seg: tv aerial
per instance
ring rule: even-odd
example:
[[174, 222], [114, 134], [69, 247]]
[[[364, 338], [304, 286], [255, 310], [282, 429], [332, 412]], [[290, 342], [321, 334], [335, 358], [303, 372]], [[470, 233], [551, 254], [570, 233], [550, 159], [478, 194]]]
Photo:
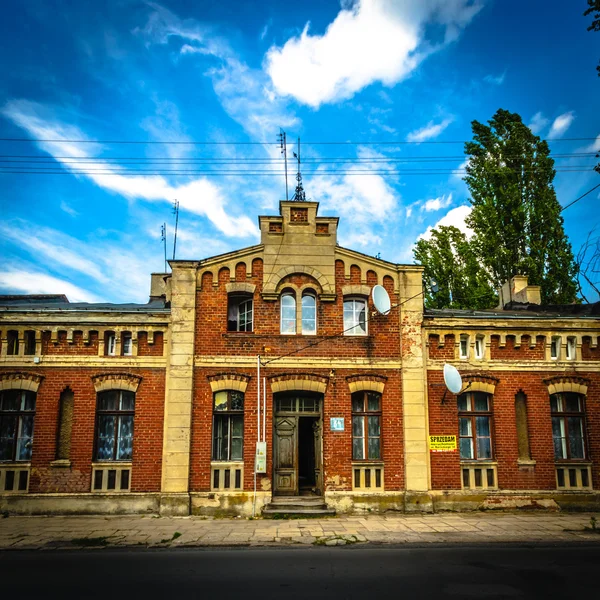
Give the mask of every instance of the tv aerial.
[[442, 398], [442, 405], [445, 400], [446, 394], [449, 390], [453, 394], [459, 394], [462, 390], [463, 383], [462, 378], [459, 372], [453, 365], [446, 363], [443, 368], [443, 376], [446, 389]]
[[375, 310], [378, 314], [384, 315], [388, 315], [390, 311], [391, 307], [391, 301], [389, 295], [383, 286], [379, 285], [375, 285], [372, 290], [371, 295], [373, 303]]

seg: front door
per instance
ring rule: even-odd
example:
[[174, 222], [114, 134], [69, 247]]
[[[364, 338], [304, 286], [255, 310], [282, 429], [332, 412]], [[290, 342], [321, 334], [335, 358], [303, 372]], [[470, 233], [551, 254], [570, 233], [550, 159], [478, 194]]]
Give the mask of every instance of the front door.
[[304, 392], [275, 394], [274, 444], [274, 485], [274, 495], [300, 495], [322, 494], [322, 473], [321, 454], [322, 436], [321, 415], [322, 395]]

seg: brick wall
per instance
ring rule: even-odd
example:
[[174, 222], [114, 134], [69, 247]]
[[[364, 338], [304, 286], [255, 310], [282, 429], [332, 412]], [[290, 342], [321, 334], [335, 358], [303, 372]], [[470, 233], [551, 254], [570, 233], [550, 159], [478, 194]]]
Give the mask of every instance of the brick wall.
[[[122, 372], [124, 369], [58, 368], [42, 368], [36, 366], [35, 372], [44, 376], [37, 394], [32, 455], [32, 469], [29, 491], [34, 492], [89, 492], [91, 488], [91, 476], [95, 429], [96, 394], [91, 378], [99, 373]], [[164, 400], [164, 369], [129, 369], [127, 371], [143, 377], [136, 395], [131, 491], [159, 491], [161, 474]], [[67, 386], [74, 392], [74, 407], [71, 437], [70, 468], [49, 466], [57, 454], [57, 436], [60, 406], [60, 395]]]
[[[359, 370], [336, 370], [334, 376], [330, 378], [330, 369], [311, 369], [309, 373], [329, 379], [324, 399], [323, 412], [323, 448], [324, 482], [327, 490], [352, 490], [352, 459], [351, 396], [346, 378], [358, 374]], [[206, 491], [210, 489], [210, 477], [213, 393], [207, 378], [225, 371], [223, 369], [196, 368], [195, 373], [195, 388], [192, 424], [191, 463], [191, 475], [190, 490], [195, 491]], [[382, 450], [385, 467], [385, 484], [387, 490], [401, 490], [404, 485], [403, 432], [400, 372], [396, 370], [377, 370], [377, 374], [388, 378], [382, 398]], [[244, 452], [245, 474], [244, 489], [253, 490], [253, 472], [255, 444], [257, 440], [257, 394], [255, 369], [228, 369], [227, 372], [236, 372], [250, 377], [245, 396], [244, 429]], [[263, 484], [268, 487], [272, 479], [273, 459], [273, 395], [267, 382], [267, 432], [267, 475], [257, 477], [257, 489], [261, 491]], [[298, 373], [300, 379], [308, 370], [279, 369], [272, 367], [261, 370], [261, 376], [270, 377], [284, 373], [289, 376]], [[330, 417], [345, 417], [345, 432], [330, 432]]]
[[545, 360], [545, 338], [542, 336], [536, 336], [536, 343], [534, 348], [530, 348], [530, 336], [522, 336], [521, 344], [519, 347], [515, 347], [516, 340], [514, 336], [507, 336], [505, 347], [499, 347], [500, 336], [491, 336], [490, 354], [492, 360], [504, 360], [509, 361], [513, 360], [517, 361], [522, 360]]
[[[493, 433], [494, 457], [498, 462], [498, 481], [501, 489], [529, 490], [552, 490], [556, 488], [555, 480], [553, 443], [548, 390], [543, 380], [555, 376], [556, 372], [512, 372], [489, 371], [481, 372], [499, 379], [493, 399]], [[429, 421], [430, 435], [458, 435], [458, 413], [456, 396], [447, 392], [445, 404], [440, 403], [445, 390], [441, 371], [428, 371]], [[600, 472], [598, 463], [600, 459], [600, 376], [596, 373], [579, 373], [577, 375], [591, 380], [586, 401], [588, 456], [594, 462], [593, 475], [594, 488], [600, 485]], [[431, 453], [432, 489], [461, 489], [459, 451], [451, 453]], [[528, 427], [531, 455], [536, 464], [533, 470], [518, 469], [518, 448], [515, 412], [515, 396], [521, 389], [527, 396]]]
[[45, 331], [42, 335], [42, 348], [41, 353], [44, 355], [80, 355], [84, 356], [97, 355], [99, 350], [98, 331], [91, 331], [89, 337], [89, 343], [84, 342], [82, 331], [75, 331], [73, 335], [73, 343], [67, 342], [67, 331], [58, 331], [58, 343], [51, 342], [51, 331]]
[[[305, 347], [308, 343], [321, 340], [325, 337], [338, 335], [344, 330], [342, 286], [352, 283], [360, 283], [360, 268], [352, 265], [350, 281], [345, 279], [343, 261], [336, 261], [336, 288], [337, 298], [335, 302], [317, 302], [317, 336], [280, 335], [280, 301], [264, 302], [261, 296], [263, 275], [261, 259], [254, 259], [252, 267], [252, 275], [244, 281], [257, 285], [254, 297], [254, 332], [227, 332], [227, 293], [225, 285], [230, 281], [229, 268], [220, 269], [217, 285], [213, 285], [213, 277], [209, 272], [202, 275], [201, 288], [197, 294], [196, 355], [222, 355], [251, 356], [265, 353], [264, 348], [270, 348], [271, 355], [280, 355]], [[319, 356], [334, 356], [340, 358], [397, 358], [400, 354], [399, 331], [398, 321], [394, 313], [387, 317], [371, 317], [368, 326], [369, 336], [344, 336], [324, 341], [315, 347], [302, 349], [302, 357]], [[304, 285], [316, 282], [310, 276], [299, 274], [285, 278], [284, 282], [297, 289]], [[393, 305], [398, 302], [391, 278], [385, 277], [381, 284], [387, 289]], [[376, 273], [370, 272], [366, 275], [373, 286], [376, 281]], [[369, 299], [369, 315], [374, 311]]]

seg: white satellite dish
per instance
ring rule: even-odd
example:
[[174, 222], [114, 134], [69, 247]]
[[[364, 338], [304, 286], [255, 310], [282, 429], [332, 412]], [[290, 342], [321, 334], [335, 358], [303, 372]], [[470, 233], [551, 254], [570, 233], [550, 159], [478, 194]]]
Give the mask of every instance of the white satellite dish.
[[462, 379], [460, 374], [457, 369], [453, 366], [448, 363], [444, 364], [443, 373], [444, 381], [447, 388], [451, 393], [455, 394], [459, 394], [462, 389]]
[[372, 290], [371, 294], [374, 306], [377, 313], [384, 315], [388, 314], [391, 308], [391, 303], [390, 298], [386, 290], [380, 285], [375, 285]]

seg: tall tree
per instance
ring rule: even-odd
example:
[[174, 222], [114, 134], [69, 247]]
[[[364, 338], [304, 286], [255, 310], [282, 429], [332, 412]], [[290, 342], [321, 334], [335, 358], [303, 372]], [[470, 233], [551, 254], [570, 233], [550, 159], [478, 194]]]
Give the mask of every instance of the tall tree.
[[425, 299], [428, 308], [488, 308], [495, 305], [496, 295], [470, 244], [463, 232], [453, 226], [441, 226], [432, 230], [430, 240], [421, 239], [417, 242], [414, 252], [415, 259], [425, 267], [424, 277], [427, 282], [435, 281], [439, 289], [434, 295], [427, 289]]
[[563, 221], [553, 185], [555, 171], [548, 144], [532, 133], [518, 114], [499, 109], [487, 125], [472, 121], [474, 140], [465, 144], [465, 151], [468, 156], [466, 182], [471, 194], [472, 211], [465, 221], [474, 232], [471, 247], [481, 264], [490, 276], [490, 283], [496, 288], [515, 274], [527, 275], [531, 284], [541, 285], [542, 303], [569, 303], [576, 299], [576, 267], [571, 247], [564, 232]]
[[[592, 18], [593, 20], [591, 25], [586, 29], [589, 31], [600, 31], [600, 0], [588, 0], [588, 9], [584, 12], [584, 16], [593, 15]], [[598, 75], [600, 77], [600, 62], [597, 67]]]

